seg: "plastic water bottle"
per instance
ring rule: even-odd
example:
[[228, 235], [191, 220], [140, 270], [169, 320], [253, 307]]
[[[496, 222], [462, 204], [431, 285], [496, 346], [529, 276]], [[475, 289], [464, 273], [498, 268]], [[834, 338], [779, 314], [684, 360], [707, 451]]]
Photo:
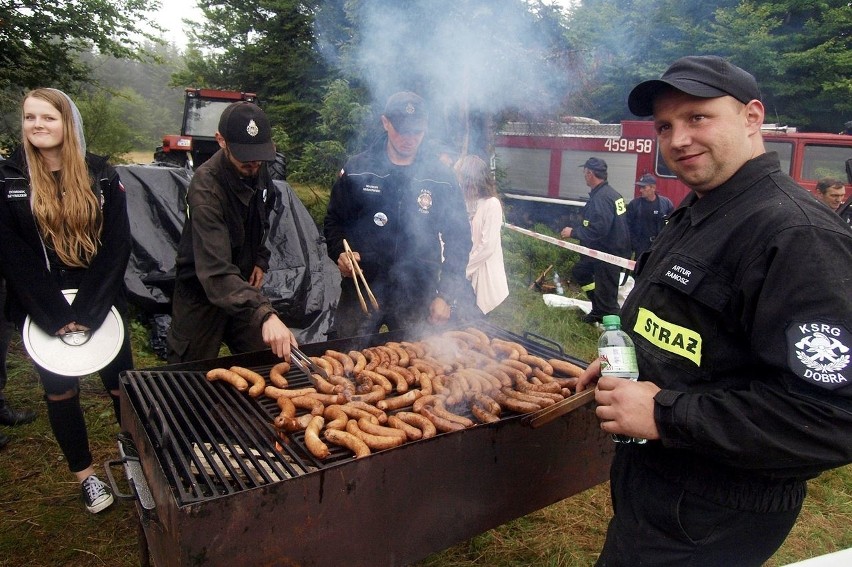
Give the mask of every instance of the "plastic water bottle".
[[[620, 316], [616, 315], [605, 315], [602, 320], [603, 325], [605, 329], [598, 341], [598, 351], [601, 362], [601, 375], [637, 380], [639, 375], [635, 347], [631, 338], [621, 328]], [[635, 438], [617, 434], [612, 435], [614, 442], [629, 443], [646, 443], [647, 439]]]
[[559, 295], [564, 295], [564, 291], [561, 280], [559, 277], [558, 273], [554, 270], [553, 279], [554, 283], [556, 292]]

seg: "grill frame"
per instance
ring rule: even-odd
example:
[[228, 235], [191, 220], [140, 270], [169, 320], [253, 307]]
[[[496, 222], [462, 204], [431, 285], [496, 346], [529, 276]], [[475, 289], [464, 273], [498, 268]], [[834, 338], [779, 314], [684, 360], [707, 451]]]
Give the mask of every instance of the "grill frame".
[[[153, 412], [140, 408], [131, 391], [140, 373], [157, 371], [172, 379], [201, 381], [192, 387], [227, 405], [232, 414], [256, 419], [258, 410], [270, 416], [265, 407], [222, 384], [209, 384], [202, 374], [212, 367], [235, 365], [253, 367], [262, 373], [278, 361], [268, 351], [126, 373], [121, 377], [123, 425], [135, 442], [145, 479], [156, 506], [152, 511], [137, 505], [146, 546], [155, 565], [224, 565], [228, 564], [327, 565], [338, 561], [350, 565], [405, 565], [607, 480], [613, 445], [590, 408], [581, 408], [536, 430], [522, 425], [518, 414], [491, 423], [414, 442], [360, 459], [350, 459], [347, 453], [320, 468], [283, 480], [247, 485], [218, 494], [178, 501], [173, 480], [177, 476], [162, 459], [162, 447], [170, 442], [165, 428], [146, 427], [145, 422], [158, 419]], [[301, 349], [309, 355], [320, 355], [327, 349], [348, 350], [405, 338], [403, 333], [385, 334], [306, 345]], [[534, 335], [517, 336], [495, 328], [482, 328], [489, 335], [520, 342], [534, 353], [583, 363], [564, 355], [554, 342], [555, 349], [533, 341]]]

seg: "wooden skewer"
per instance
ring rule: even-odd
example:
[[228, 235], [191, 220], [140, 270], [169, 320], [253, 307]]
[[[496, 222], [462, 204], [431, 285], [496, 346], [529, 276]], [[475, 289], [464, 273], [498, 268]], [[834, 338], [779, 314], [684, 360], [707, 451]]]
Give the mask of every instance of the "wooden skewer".
[[[344, 248], [348, 256], [353, 267], [353, 277], [356, 281], [356, 289], [358, 289], [358, 285], [357, 278], [360, 277], [373, 307], [377, 310], [380, 308], [376, 298], [372, 292], [361, 268], [354, 256], [354, 254], [346, 239], [343, 239]], [[358, 290], [359, 295], [366, 313], [366, 306], [361, 295], [360, 290]]]
[[593, 402], [595, 398], [595, 388], [590, 388], [536, 412], [527, 415], [522, 418], [521, 422], [525, 425], [535, 428], [539, 427], [557, 418], [582, 406]]
[[355, 267], [356, 265], [356, 261], [353, 253], [345, 239], [343, 240], [344, 244], [345, 252], [351, 264], [353, 273], [353, 279], [359, 301], [362, 309], [365, 314], [369, 313], [367, 305], [359, 285], [357, 271]]

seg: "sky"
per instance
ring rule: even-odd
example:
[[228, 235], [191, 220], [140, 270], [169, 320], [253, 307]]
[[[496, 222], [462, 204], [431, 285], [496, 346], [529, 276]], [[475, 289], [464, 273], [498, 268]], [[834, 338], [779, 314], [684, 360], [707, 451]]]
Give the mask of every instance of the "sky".
[[187, 43], [183, 27], [183, 19], [190, 19], [196, 21], [203, 21], [203, 15], [201, 11], [197, 6], [196, 0], [162, 0], [160, 9], [152, 15], [152, 19], [156, 21], [165, 30], [163, 37], [165, 40], [182, 48], [186, 47]]

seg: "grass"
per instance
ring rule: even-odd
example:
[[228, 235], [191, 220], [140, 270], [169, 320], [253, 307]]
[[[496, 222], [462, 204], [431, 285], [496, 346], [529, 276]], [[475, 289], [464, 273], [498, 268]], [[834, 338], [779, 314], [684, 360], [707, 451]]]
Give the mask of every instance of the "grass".
[[[120, 501], [102, 514], [92, 515], [84, 511], [77, 488], [47, 424], [45, 405], [37, 379], [18, 338], [10, 349], [7, 396], [16, 406], [36, 408], [40, 417], [32, 424], [4, 430], [13, 440], [0, 456], [0, 566], [138, 566], [137, 512], [130, 502]], [[485, 565], [495, 567], [567, 567], [592, 565], [601, 546], [611, 512], [607, 482], [580, 494], [486, 532], [425, 559], [416, 567], [468, 567]], [[530, 281], [552, 263], [565, 280], [573, 259], [565, 252], [555, 254], [524, 236], [506, 232], [504, 236], [507, 270], [510, 276], [511, 298], [489, 315], [490, 322], [516, 333], [528, 331], [559, 343], [567, 354], [586, 360], [593, 358], [598, 331], [580, 321], [578, 311], [546, 308], [539, 293], [527, 289]], [[802, 513], [789, 538], [765, 567], [776, 567], [852, 546], [852, 465], [825, 473], [809, 484], [809, 494]], [[118, 457], [114, 438], [118, 431], [109, 400], [96, 376], [83, 379], [81, 399], [87, 416], [93, 453], [97, 465]], [[134, 321], [132, 335], [137, 368], [162, 364], [149, 349], [146, 329]], [[113, 468], [113, 474], [123, 479], [123, 470]], [[304, 188], [295, 189], [304, 200]], [[569, 292], [575, 288], [565, 281]]]

